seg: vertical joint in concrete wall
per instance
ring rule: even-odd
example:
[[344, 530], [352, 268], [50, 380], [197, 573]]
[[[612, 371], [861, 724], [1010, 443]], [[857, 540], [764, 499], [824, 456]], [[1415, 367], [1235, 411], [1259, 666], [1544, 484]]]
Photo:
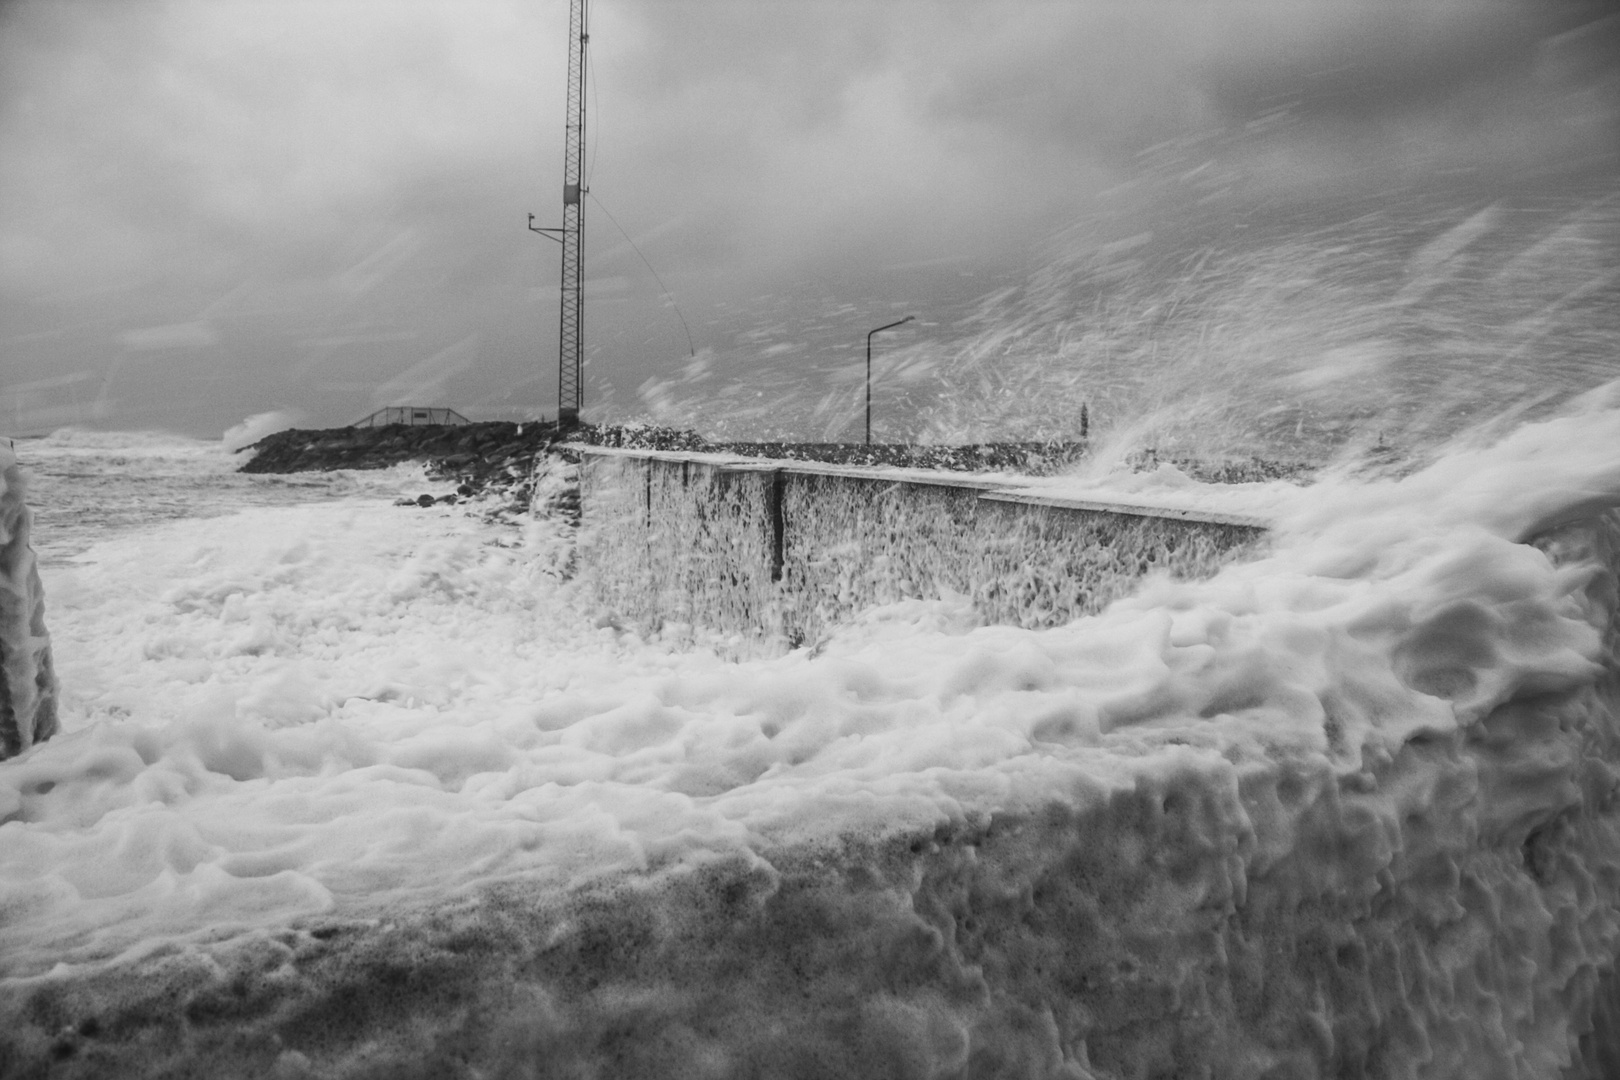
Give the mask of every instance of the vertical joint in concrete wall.
[[783, 579], [785, 553], [785, 526], [784, 505], [786, 482], [784, 470], [773, 470], [768, 493], [768, 510], [772, 533], [770, 580], [775, 584]]

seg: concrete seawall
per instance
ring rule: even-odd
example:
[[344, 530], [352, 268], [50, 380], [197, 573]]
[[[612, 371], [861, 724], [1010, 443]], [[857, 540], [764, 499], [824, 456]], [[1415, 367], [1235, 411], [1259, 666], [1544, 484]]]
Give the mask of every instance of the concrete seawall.
[[[838, 926], [817, 908], [817, 931], [861, 982], [838, 1000], [871, 1001], [901, 992], [955, 1057], [931, 1074], [1130, 1077], [1588, 1078], [1620, 1076], [1616, 951], [1620, 928], [1620, 829], [1614, 772], [1620, 757], [1620, 624], [1615, 620], [1620, 514], [1595, 510], [1524, 538], [1573, 574], [1561, 608], [1602, 634], [1600, 669], [1560, 678], [1557, 637], [1522, 612], [1473, 600], [1438, 604], [1400, 628], [1387, 682], [1365, 681], [1329, 646], [1320, 654], [1346, 667], [1298, 699], [1279, 697], [1270, 716], [1211, 697], [1196, 714], [1210, 724], [1274, 724], [1285, 710], [1320, 711], [1321, 739], [1246, 756], [1206, 731], [1124, 781], [1079, 798], [948, 822], [928, 834], [887, 837], [833, 860], [772, 852], [772, 863], [813, 883], [778, 886], [758, 907], [787, 950], [803, 948], [805, 917], [790, 909], [804, 895], [852, 897]], [[685, 618], [726, 629], [758, 626], [803, 639], [867, 604], [953, 589], [995, 620], [1040, 627], [1102, 607], [1155, 567], [1188, 576], [1207, 573], [1263, 539], [1260, 522], [1049, 499], [994, 479], [886, 475], [668, 454], [585, 454], [581, 472], [587, 558], [607, 602], [643, 624]], [[1509, 682], [1472, 700], [1476, 680], [1499, 668], [1495, 635], [1519, 618], [1533, 659]], [[1094, 753], [1125, 770], [1135, 751], [1106, 751], [1056, 731], [1031, 743], [1031, 758], [1079, 763]], [[736, 1007], [806, 1017], [804, 994], [772, 1002], [751, 994]], [[922, 932], [894, 929], [878, 948], [872, 927], [889, 918], [928, 923]], [[916, 972], [914, 989], [895, 990], [895, 971]], [[747, 955], [767, 958], [773, 945], [754, 939]], [[1487, 563], [1461, 577], [1489, 579]]]
[[1245, 517], [1053, 498], [1026, 492], [1015, 478], [908, 470], [860, 469], [797, 461], [749, 459], [724, 455], [574, 446], [581, 456], [582, 562], [606, 611], [647, 631], [679, 624], [794, 646], [819, 639], [834, 625], [864, 608], [913, 598], [966, 597], [986, 621], [1032, 628], [1057, 625], [1100, 610], [1153, 570], [1181, 577], [1201, 577], [1260, 542], [1265, 523]]

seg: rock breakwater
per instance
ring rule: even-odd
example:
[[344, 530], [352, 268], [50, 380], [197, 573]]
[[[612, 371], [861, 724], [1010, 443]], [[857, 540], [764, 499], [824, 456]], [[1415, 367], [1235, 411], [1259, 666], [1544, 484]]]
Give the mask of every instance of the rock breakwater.
[[[1088, 453], [1086, 441], [1002, 442], [961, 445], [711, 442], [695, 432], [647, 425], [580, 425], [564, 429], [553, 423], [479, 422], [461, 426], [421, 425], [281, 431], [243, 449], [254, 452], [241, 471], [263, 473], [385, 468], [402, 462], [423, 461], [437, 477], [455, 479], [472, 492], [525, 485], [539, 457], [559, 451], [560, 444], [577, 443], [627, 449], [690, 451], [863, 466], [881, 466], [969, 472], [1015, 472], [1026, 476], [1059, 473]], [[1160, 458], [1150, 452], [1140, 456], [1139, 466], [1150, 469], [1164, 461], [1205, 482], [1228, 483], [1304, 477], [1312, 471], [1306, 464], [1254, 458], [1213, 462]]]
[[383, 468], [406, 461], [426, 461], [438, 475], [457, 477], [475, 488], [532, 470], [534, 458], [568, 442], [632, 449], [696, 451], [843, 464], [919, 468], [955, 471], [1014, 471], [1039, 474], [1055, 471], [1079, 459], [1087, 449], [1084, 442], [1020, 442], [961, 445], [711, 442], [692, 431], [648, 426], [576, 426], [564, 429], [553, 423], [482, 422], [465, 425], [387, 425], [379, 427], [281, 431], [243, 449], [256, 451], [241, 471], [259, 473]]
[[290, 429], [273, 434], [243, 449], [254, 453], [240, 470], [249, 473], [283, 473], [345, 469], [378, 469], [409, 461], [426, 461], [437, 471], [488, 481], [513, 472], [526, 472], [538, 454], [543, 454], [559, 441], [560, 430], [556, 424], [534, 423], [488, 422], [458, 426], [436, 425], [388, 425], [376, 427], [315, 430]]
[[[479, 422], [466, 425], [403, 425], [315, 430], [290, 429], [278, 432], [242, 449], [253, 453], [240, 470], [247, 473], [284, 473], [346, 469], [379, 469], [414, 461], [424, 462], [435, 478], [457, 481], [457, 494], [401, 501], [423, 506], [486, 494], [505, 497], [514, 511], [531, 507], [537, 477], [546, 458], [560, 458], [577, 465], [577, 457], [565, 444], [577, 443], [627, 449], [694, 451], [867, 466], [893, 466], [951, 471], [1005, 471], [1039, 475], [1054, 472], [1081, 457], [1085, 443], [993, 443], [958, 446], [876, 445], [829, 443], [753, 443], [709, 442], [695, 432], [644, 425], [559, 427], [556, 423]], [[577, 489], [560, 506], [571, 517], [577, 517]]]

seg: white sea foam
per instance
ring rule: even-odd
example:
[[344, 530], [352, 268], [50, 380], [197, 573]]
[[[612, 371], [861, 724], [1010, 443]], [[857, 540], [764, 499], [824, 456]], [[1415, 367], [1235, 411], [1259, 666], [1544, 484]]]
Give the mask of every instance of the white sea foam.
[[[1101, 615], [1045, 632], [979, 626], [958, 600], [915, 601], [865, 614], [812, 653], [734, 664], [601, 626], [557, 574], [555, 530], [516, 531], [453, 508], [399, 509], [387, 497], [421, 481], [403, 472], [327, 501], [132, 526], [50, 569], [45, 582], [63, 692], [63, 734], [0, 767], [0, 977], [14, 985], [319, 915], [360, 918], [417, 907], [502, 881], [554, 888], [724, 859], [753, 860], [855, 836], [916, 834], [1060, 805], [1081, 814], [1122, 792], [1180, 785], [1218, 802], [1263, 766], [1353, 779], [1414, 740], [1462, 733], [1512, 702], [1592, 687], [1604, 667], [1605, 569], [1584, 558], [1559, 564], [1521, 539], [1620, 503], [1620, 413], [1594, 402], [1585, 411], [1519, 429], [1493, 446], [1459, 451], [1404, 479], [1332, 479], [1265, 490], [1277, 538], [1269, 554], [1198, 584], [1155, 579]], [[1558, 808], [1543, 781], [1492, 778], [1517, 814], [1415, 788], [1371, 794], [1378, 815], [1430, 815], [1448, 837], [1531, 826]], [[1511, 1015], [1499, 1025], [1524, 1056], [1567, 1054], [1577, 1029], [1548, 1018], [1573, 976], [1548, 969], [1524, 992], [1544, 1004], [1534, 1039]], [[1295, 843], [1252, 805], [1218, 828], [1248, 831], [1249, 875]], [[1587, 976], [1613, 939], [1612, 930], [1582, 937]], [[1155, 493], [1199, 493], [1168, 473], [1150, 481]], [[1361, 881], [1321, 852], [1321, 873]]]

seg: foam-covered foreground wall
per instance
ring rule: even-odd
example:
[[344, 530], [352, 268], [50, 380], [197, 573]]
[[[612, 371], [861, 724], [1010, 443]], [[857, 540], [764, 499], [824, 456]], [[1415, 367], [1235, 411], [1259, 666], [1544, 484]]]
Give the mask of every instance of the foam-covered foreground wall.
[[[1388, 686], [1349, 683], [1298, 702], [1301, 717], [1319, 711], [1321, 743], [1288, 748], [1271, 728], [1244, 741], [1193, 731], [1132, 761], [1099, 754], [1066, 795], [981, 816], [965, 788], [958, 817], [925, 834], [898, 828], [768, 852], [769, 870], [719, 872], [702, 890], [737, 895], [737, 928], [655, 923], [637, 903], [598, 910], [599, 934], [633, 936], [704, 990], [678, 991], [637, 1021], [691, 1035], [723, 992], [737, 1026], [698, 1045], [731, 1055], [720, 1076], [814, 1060], [805, 1075], [1154, 1077], [1593, 1078], [1620, 1076], [1620, 633], [1615, 620], [1620, 517], [1610, 511], [1526, 538], [1572, 576], [1569, 597], [1602, 643], [1600, 669], [1568, 659], [1568, 633], [1543, 620], [1532, 597], [1499, 593], [1501, 566], [1454, 564], [1456, 599], [1378, 630], [1375, 612], [1351, 635], [1398, 640]], [[583, 504], [611, 605], [637, 620], [688, 619], [740, 630], [765, 624], [808, 636], [863, 605], [956, 590], [995, 620], [1041, 627], [1096, 609], [1129, 590], [1152, 565], [1198, 577], [1253, 543], [1259, 530], [1241, 523], [1023, 509], [967, 484], [916, 484], [689, 459], [603, 456], [587, 462]], [[1258, 666], [1183, 707], [1204, 718], [1268, 712], [1287, 728], [1286, 692], [1255, 689]], [[679, 944], [691, 934], [746, 937], [747, 975], [692, 969]], [[1033, 728], [1037, 738], [1086, 758], [1084, 724], [1059, 709]], [[1335, 668], [1355, 669], [1303, 621], [1291, 646]], [[808, 996], [802, 1012], [784, 1010], [788, 993]], [[1158, 699], [1139, 704], [1145, 717], [1167, 708]]]
[[714, 455], [581, 447], [582, 562], [600, 604], [614, 616], [649, 631], [692, 626], [791, 646], [819, 640], [834, 626], [866, 608], [906, 600], [962, 596], [988, 622], [1041, 629], [1099, 611], [1156, 569], [1184, 578], [1204, 577], [1254, 545], [1264, 533], [1263, 523], [1233, 515], [1085, 504], [1021, 494], [1010, 480], [913, 471], [856, 469], [792, 461], [757, 461]]
[[0, 759], [11, 757], [54, 734], [57, 726], [56, 691], [48, 634], [45, 628], [43, 590], [30, 544], [31, 516], [25, 501], [25, 486], [13, 451], [0, 446]]
[[[1614, 961], [1620, 930], [1620, 766], [1615, 606], [1620, 517], [1611, 513], [1560, 526], [1526, 546], [1494, 541], [1440, 556], [1386, 589], [1360, 589], [1354, 611], [1268, 623], [1257, 639], [1218, 615], [1256, 583], [1239, 580], [1165, 637], [1163, 657], [1181, 676], [1109, 696], [1095, 716], [1073, 690], [1134, 651], [1125, 638], [1167, 624], [1148, 608], [1132, 623], [1068, 626], [1037, 637], [1004, 627], [884, 647], [881, 660], [842, 640], [821, 656], [717, 667], [562, 727], [563, 773], [542, 743], [514, 765], [537, 789], [572, 792], [577, 811], [531, 841], [537, 853], [603, 867], [564, 887], [522, 877], [379, 909], [336, 906], [252, 933], [154, 945], [111, 967], [88, 961], [89, 932], [67, 938], [66, 959], [0, 977], [0, 1076], [516, 1077], [1119, 1080], [1602, 1080], [1617, 1074]], [[271, 783], [251, 761], [303, 747], [312, 771], [279, 782], [277, 837], [320, 819], [297, 793], [319, 772], [355, 782], [380, 770], [410, 784], [417, 812], [452, 793], [367, 751], [344, 773], [354, 734], [322, 755], [296, 725], [243, 740], [229, 751], [248, 788]], [[76, 791], [151, 761], [213, 783], [185, 732], [110, 731]], [[722, 714], [730, 769], [811, 755], [811, 770], [780, 786], [693, 772], [686, 761], [705, 714]], [[642, 795], [579, 770], [583, 752], [617, 730], [636, 740], [622, 761]], [[769, 739], [743, 738], [768, 692], [797, 669], [796, 698], [769, 707]], [[276, 864], [261, 852], [216, 877], [242, 890]], [[675, 791], [648, 782], [662, 761], [677, 778]], [[587, 698], [551, 702], [552, 727]], [[877, 706], [921, 685], [887, 721]], [[493, 769], [489, 734], [468, 751]], [[467, 807], [463, 829], [489, 813]]]
[[[1616, 566], [1620, 564], [1620, 412], [1599, 424], [1551, 423], [1403, 478], [1303, 488], [1262, 552], [1197, 582], [1157, 579], [1098, 615], [1040, 631], [935, 620], [956, 604], [908, 602], [834, 631], [821, 649], [732, 663], [564, 619], [540, 648], [525, 638], [574, 587], [522, 604], [547, 583], [473, 518], [318, 505], [250, 520], [299, 530], [202, 521], [87, 560], [70, 608], [76, 627], [115, 625], [109, 664], [145, 655], [164, 674], [145, 698], [168, 710], [196, 679], [197, 664], [171, 665], [175, 642], [216, 643], [230, 594], [280, 616], [278, 650], [266, 655], [259, 625], [213, 656], [230, 678], [255, 663], [265, 680], [204, 687], [191, 710], [98, 719], [0, 766], [0, 1077], [343, 1077], [888, 1078], [1597, 1080], [1617, 1075], [1615, 958], [1620, 939], [1620, 745]], [[329, 704], [288, 679], [289, 661], [332, 664]]]

